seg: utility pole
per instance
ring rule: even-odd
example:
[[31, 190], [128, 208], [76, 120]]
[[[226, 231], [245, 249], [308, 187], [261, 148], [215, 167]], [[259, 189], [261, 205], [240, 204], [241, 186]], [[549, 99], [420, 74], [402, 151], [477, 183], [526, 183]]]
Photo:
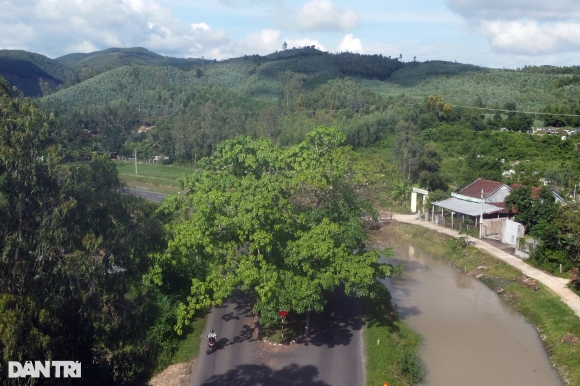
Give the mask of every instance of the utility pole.
[[479, 234], [479, 238], [482, 239], [483, 229], [483, 212], [484, 196], [484, 192], [482, 188], [481, 193], [481, 201], [480, 218], [480, 222], [479, 227], [480, 225]]

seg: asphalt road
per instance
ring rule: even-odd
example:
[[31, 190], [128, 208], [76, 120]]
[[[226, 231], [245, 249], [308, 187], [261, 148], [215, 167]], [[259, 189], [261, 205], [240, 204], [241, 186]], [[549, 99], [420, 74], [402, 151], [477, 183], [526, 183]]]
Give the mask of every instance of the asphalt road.
[[127, 190], [132, 194], [136, 196], [144, 198], [151, 201], [160, 202], [168, 195], [166, 194], [156, 192], [152, 192], [148, 191], [129, 188]]
[[252, 300], [241, 291], [236, 291], [229, 301], [219, 307], [215, 307], [210, 314], [204, 335], [212, 328], [218, 334], [217, 349], [214, 353], [207, 352], [207, 338], [204, 338], [200, 352], [195, 364], [190, 385], [216, 386], [220, 385], [253, 386], [257, 385], [328, 386], [356, 386], [365, 384], [364, 366], [363, 325], [361, 315], [360, 303], [355, 297], [348, 297], [338, 291], [329, 296], [329, 303], [324, 313], [311, 316], [311, 338], [307, 344], [300, 345], [289, 351], [275, 353], [263, 351], [252, 334]]

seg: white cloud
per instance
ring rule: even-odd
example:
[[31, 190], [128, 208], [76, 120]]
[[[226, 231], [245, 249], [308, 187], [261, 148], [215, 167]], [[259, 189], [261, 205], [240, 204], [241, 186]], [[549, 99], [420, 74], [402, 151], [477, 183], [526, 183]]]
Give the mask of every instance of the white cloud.
[[261, 31], [249, 33], [243, 40], [244, 45], [251, 53], [265, 54], [273, 52], [278, 49], [282, 49], [281, 48], [282, 43], [280, 38], [281, 36], [281, 31], [273, 29], [266, 29]]
[[488, 40], [492, 48], [500, 52], [505, 52], [523, 55], [540, 55], [580, 49], [580, 23], [570, 23], [566, 22], [550, 23], [544, 23], [540, 24], [535, 21], [522, 22], [520, 21], [482, 21], [480, 31]]
[[309, 38], [300, 38], [296, 39], [292, 38], [289, 38], [285, 40], [287, 43], [289, 48], [295, 47], [297, 48], [309, 46], [313, 46], [313, 45], [318, 49], [322, 51], [326, 51], [326, 48], [317, 40]]
[[0, 48], [16, 47], [41, 53], [53, 57], [73, 52], [85, 52], [112, 47], [125, 47], [142, 46], [165, 55], [184, 56], [198, 56], [205, 55], [218, 47], [232, 48], [236, 42], [223, 30], [214, 30], [206, 23], [202, 22], [190, 24], [180, 21], [171, 11], [153, 0], [22, 0], [17, 2], [2, 2], [2, 12], [0, 12]]
[[203, 22], [199, 23], [195, 23], [191, 24], [191, 26], [193, 30], [198, 29], [205, 31], [209, 31], [211, 28], [209, 25]]
[[304, 31], [339, 31], [348, 30], [359, 26], [359, 17], [355, 10], [349, 8], [341, 9], [334, 4], [331, 0], [311, 0], [304, 4], [296, 16], [297, 28]]
[[580, 3], [576, 0], [448, 0], [448, 5], [450, 9], [468, 19], [487, 20], [512, 20], [528, 18], [529, 19], [544, 20], [571, 19], [580, 17]]
[[494, 51], [501, 53], [509, 53], [519, 55], [533, 56], [557, 53], [574, 52], [580, 50], [580, 2], [574, 0], [448, 0], [449, 8], [463, 17], [466, 23], [467, 28], [484, 37]]
[[351, 34], [348, 34], [343, 37], [336, 50], [340, 52], [344, 52], [365, 53], [360, 39], [356, 38]]
[[236, 8], [240, 8], [252, 6], [256, 4], [262, 3], [266, 3], [268, 1], [264, 0], [218, 0], [218, 3], [224, 6], [229, 7]]

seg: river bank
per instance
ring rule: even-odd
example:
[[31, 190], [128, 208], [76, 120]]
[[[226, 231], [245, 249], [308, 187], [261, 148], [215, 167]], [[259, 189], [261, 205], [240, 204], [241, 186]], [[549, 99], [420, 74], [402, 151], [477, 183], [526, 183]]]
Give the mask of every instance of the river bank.
[[516, 310], [527, 318], [530, 323], [534, 325], [539, 334], [549, 358], [567, 385], [580, 385], [580, 347], [578, 340], [580, 333], [580, 319], [551, 290], [537, 282], [528, 278], [515, 268], [478, 249], [471, 247], [462, 247], [459, 242], [436, 231], [413, 225], [394, 222], [380, 230], [371, 232], [372, 242], [383, 245], [394, 238], [404, 239], [432, 254], [447, 261], [463, 274], [475, 276], [490, 287]]
[[403, 386], [417, 384], [423, 378], [424, 368], [422, 361], [418, 355], [422, 342], [421, 336], [410, 328], [405, 322], [400, 319], [397, 309], [393, 306], [390, 292], [381, 284], [378, 289], [379, 295], [374, 299], [363, 298], [363, 315], [365, 323], [366, 361], [366, 385], [371, 386], [387, 383], [391, 386]]

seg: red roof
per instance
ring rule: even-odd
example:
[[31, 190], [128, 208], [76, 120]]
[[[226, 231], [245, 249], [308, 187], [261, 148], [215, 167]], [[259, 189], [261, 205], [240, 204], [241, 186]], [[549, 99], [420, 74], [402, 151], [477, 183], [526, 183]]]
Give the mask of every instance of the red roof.
[[514, 209], [510, 210], [507, 209], [505, 202], [495, 202], [491, 203], [488, 203], [488, 204], [499, 207], [503, 210], [500, 211], [495, 213], [517, 213], [517, 210]]
[[484, 193], [484, 197], [486, 197], [498, 189], [505, 184], [495, 181], [487, 180], [479, 178], [458, 193], [465, 196], [476, 198], [481, 198], [481, 194], [482, 188]]

